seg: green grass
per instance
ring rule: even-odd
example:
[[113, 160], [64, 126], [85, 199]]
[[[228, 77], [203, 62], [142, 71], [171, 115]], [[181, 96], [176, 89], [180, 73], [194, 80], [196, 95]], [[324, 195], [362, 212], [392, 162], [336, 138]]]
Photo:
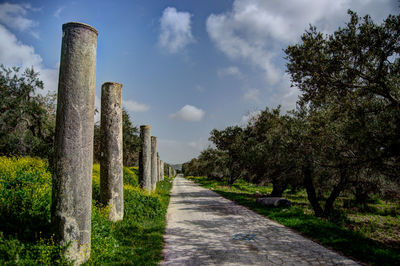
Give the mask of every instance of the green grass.
[[[49, 171], [47, 162], [37, 158], [12, 158], [0, 157], [0, 264], [13, 265], [69, 265], [63, 254], [63, 248], [54, 242], [50, 229], [51, 181], [51, 175]], [[138, 187], [137, 167], [124, 167], [124, 220], [114, 223], [107, 220], [107, 209], [99, 204], [100, 186], [100, 166], [96, 163], [93, 168], [92, 238], [91, 249], [91, 258], [85, 265], [113, 265], [117, 264], [140, 265], [157, 265], [161, 258], [166, 211], [169, 200], [169, 192], [172, 185], [172, 180], [167, 178], [163, 181], [158, 183], [156, 191], [149, 194]]]
[[[353, 209], [348, 213], [349, 219], [344, 214], [343, 209], [338, 207], [338, 216], [331, 221], [313, 216], [311, 208], [308, 202], [304, 191], [300, 191], [295, 194], [291, 194], [287, 191], [283, 196], [292, 201], [293, 205], [291, 208], [269, 208], [257, 204], [255, 194], [267, 194], [272, 191], [272, 187], [268, 186], [258, 186], [241, 181], [235, 182], [232, 186], [228, 186], [227, 183], [221, 182], [205, 177], [186, 177], [194, 181], [202, 186], [213, 190], [224, 197], [232, 200], [295, 230], [323, 245], [333, 249], [362, 262], [375, 265], [400, 265], [400, 259], [399, 236], [398, 231], [400, 224], [400, 215], [396, 212], [392, 212], [393, 216], [388, 215], [382, 216], [375, 214], [357, 212]], [[389, 244], [379, 240], [371, 238], [372, 230], [382, 238], [385, 236], [390, 236], [394, 243]], [[380, 224], [384, 223], [389, 230], [378, 230]], [[341, 205], [344, 199], [338, 199], [338, 205]], [[358, 223], [356, 219], [360, 220], [364, 219], [362, 223]], [[389, 208], [394, 207], [389, 204]], [[370, 226], [365, 226], [365, 224], [370, 224]]]
[[0, 264], [17, 265], [38, 265], [67, 264], [66, 259], [62, 256], [63, 248], [55, 244], [50, 231], [51, 179], [51, 175], [48, 170], [48, 163], [38, 158], [0, 157]]
[[[92, 243], [91, 258], [85, 265], [123, 264], [134, 265], [157, 265], [162, 258], [161, 253], [163, 245], [163, 236], [165, 228], [165, 218], [169, 200], [169, 194], [172, 184], [172, 180], [167, 178], [157, 184], [157, 188], [154, 193], [148, 194], [137, 186], [137, 177], [135, 173], [137, 169], [132, 169], [125, 168], [124, 173], [124, 218], [121, 222], [112, 223], [107, 220], [107, 209], [102, 207], [95, 201], [92, 214]], [[99, 185], [99, 178], [94, 173], [93, 178], [93, 191], [95, 191]]]

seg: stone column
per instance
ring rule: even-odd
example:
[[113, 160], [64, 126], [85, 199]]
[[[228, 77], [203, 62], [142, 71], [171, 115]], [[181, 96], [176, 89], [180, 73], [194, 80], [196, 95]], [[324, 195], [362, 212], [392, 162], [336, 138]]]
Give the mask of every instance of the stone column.
[[122, 84], [111, 82], [107, 82], [102, 85], [101, 100], [101, 118], [100, 137], [101, 141], [100, 178], [100, 202], [109, 207], [109, 212], [108, 219], [112, 221], [122, 220], [124, 211], [123, 208], [123, 147], [122, 124], [122, 103], [121, 94]]
[[148, 125], [143, 125], [140, 127], [140, 131], [141, 149], [139, 155], [139, 182], [143, 189], [144, 189], [148, 192], [150, 192], [152, 187], [151, 182], [151, 141], [150, 126]]
[[157, 181], [160, 181], [161, 169], [161, 162], [159, 156], [157, 159], [157, 166], [158, 170]]
[[155, 190], [158, 179], [158, 175], [157, 158], [157, 139], [155, 136], [151, 136], [151, 178], [152, 190]]
[[164, 178], [164, 163], [161, 159], [161, 173], [160, 180], [161, 182]]
[[90, 26], [82, 23], [71, 22], [63, 25], [62, 41], [57, 102], [55, 140], [55, 148], [53, 170], [51, 220], [56, 239], [64, 245], [70, 242], [70, 246], [66, 251], [67, 258], [75, 261], [75, 264], [80, 264], [88, 260], [90, 256], [92, 180], [94, 114], [95, 82], [96, 64], [97, 30]]
[[172, 169], [171, 165], [168, 169], [168, 177], [171, 177], [172, 175]]

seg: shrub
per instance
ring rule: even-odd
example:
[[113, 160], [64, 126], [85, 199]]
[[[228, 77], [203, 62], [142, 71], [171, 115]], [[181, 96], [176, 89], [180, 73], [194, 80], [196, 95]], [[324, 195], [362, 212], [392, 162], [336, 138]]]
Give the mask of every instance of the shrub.
[[48, 230], [50, 222], [51, 188], [51, 175], [48, 169], [48, 163], [38, 158], [23, 157], [0, 157], [0, 230], [8, 234], [17, 234], [19, 238], [28, 239], [36, 239], [40, 231], [45, 232]]

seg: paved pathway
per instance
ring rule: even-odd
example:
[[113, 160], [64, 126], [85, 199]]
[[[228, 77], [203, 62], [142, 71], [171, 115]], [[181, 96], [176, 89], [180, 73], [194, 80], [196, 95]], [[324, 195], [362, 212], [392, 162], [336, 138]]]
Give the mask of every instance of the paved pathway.
[[163, 251], [165, 260], [160, 264], [165, 265], [357, 265], [354, 261], [339, 255], [305, 238], [281, 225], [270, 220], [242, 206], [236, 204], [220, 196], [211, 190], [205, 189], [179, 176], [174, 181], [167, 216], [167, 225], [165, 237], [166, 244]]

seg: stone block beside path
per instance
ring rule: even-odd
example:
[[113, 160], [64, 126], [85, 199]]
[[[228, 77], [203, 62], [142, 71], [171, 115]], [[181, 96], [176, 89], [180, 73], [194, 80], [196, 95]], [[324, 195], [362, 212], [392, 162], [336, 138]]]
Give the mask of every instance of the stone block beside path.
[[264, 206], [271, 207], [289, 207], [292, 205], [290, 201], [284, 198], [278, 197], [266, 197], [262, 198], [257, 198], [255, 202]]

